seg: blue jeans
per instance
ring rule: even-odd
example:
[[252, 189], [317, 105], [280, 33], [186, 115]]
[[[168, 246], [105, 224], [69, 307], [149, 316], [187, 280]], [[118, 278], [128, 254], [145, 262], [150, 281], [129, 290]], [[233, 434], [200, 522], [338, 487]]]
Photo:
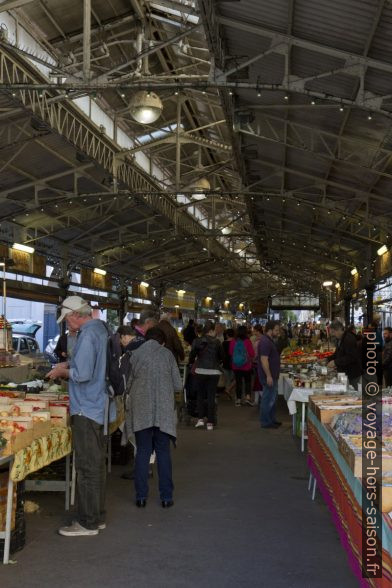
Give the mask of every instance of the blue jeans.
[[276, 420], [276, 402], [278, 394], [278, 381], [273, 381], [273, 386], [268, 386], [265, 381], [262, 383], [263, 389], [260, 405], [260, 421], [262, 426], [267, 426], [273, 424]]
[[162, 432], [158, 427], [152, 427], [135, 432], [136, 446], [135, 469], [135, 487], [137, 500], [147, 499], [148, 495], [148, 481], [150, 457], [155, 449], [157, 460], [157, 466], [158, 472], [160, 497], [162, 501], [168, 501], [172, 500], [173, 487], [172, 476], [172, 468], [170, 450], [170, 436], [166, 433]]

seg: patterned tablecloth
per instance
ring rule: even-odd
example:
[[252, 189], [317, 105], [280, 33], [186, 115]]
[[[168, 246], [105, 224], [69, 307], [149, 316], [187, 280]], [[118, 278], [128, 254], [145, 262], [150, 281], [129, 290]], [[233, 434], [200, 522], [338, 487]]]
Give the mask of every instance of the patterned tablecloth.
[[[40, 437], [36, 439], [28, 446], [15, 453], [13, 466], [11, 472], [11, 477], [14, 482], [19, 482], [23, 480], [30, 474], [37, 471], [55, 461], [64, 457], [72, 452], [72, 432], [70, 427], [54, 427], [49, 435]], [[116, 398], [116, 410], [117, 416], [115, 421], [110, 424], [109, 431], [111, 435], [124, 421], [125, 417], [124, 406], [121, 398]]]
[[36, 439], [28, 446], [15, 453], [13, 466], [11, 472], [11, 477], [14, 482], [19, 482], [23, 480], [30, 474], [71, 453], [72, 449], [72, 436], [70, 428], [58, 427], [54, 427], [49, 435], [43, 436]]

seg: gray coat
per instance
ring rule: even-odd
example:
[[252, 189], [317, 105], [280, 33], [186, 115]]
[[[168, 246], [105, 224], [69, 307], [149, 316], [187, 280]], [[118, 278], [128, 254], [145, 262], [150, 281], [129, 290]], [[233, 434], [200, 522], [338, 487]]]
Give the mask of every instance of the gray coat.
[[175, 392], [182, 390], [183, 386], [178, 367], [172, 352], [154, 340], [149, 340], [132, 353], [130, 360], [131, 364], [131, 373], [127, 388], [126, 417], [126, 430], [129, 439], [134, 432], [153, 427], [157, 427], [164, 432], [176, 438], [176, 429]]

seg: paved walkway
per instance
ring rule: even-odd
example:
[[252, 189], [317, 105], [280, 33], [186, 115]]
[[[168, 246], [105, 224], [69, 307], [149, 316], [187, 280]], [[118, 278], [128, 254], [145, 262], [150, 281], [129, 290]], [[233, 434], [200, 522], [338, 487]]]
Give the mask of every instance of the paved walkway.
[[115, 467], [108, 480], [108, 528], [96, 537], [71, 539], [59, 536], [56, 531], [64, 516], [62, 495], [40, 494], [28, 495], [40, 503], [40, 513], [27, 516], [27, 542], [23, 551], [13, 555], [18, 564], [0, 568], [0, 586], [6, 588], [80, 588], [100, 587], [131, 588], [191, 588], [195, 587], [218, 588], [354, 588], [358, 585], [349, 568], [348, 561], [326, 507], [319, 496], [313, 503], [307, 491], [307, 473], [305, 460], [291, 434], [291, 423], [284, 408], [280, 415], [286, 420], [280, 430], [260, 430], [255, 408], [235, 408], [223, 399], [219, 408], [219, 427], [213, 433], [184, 426], [179, 429], [177, 448], [174, 452], [175, 507], [163, 511], [158, 500], [155, 477], [147, 509], [139, 510], [133, 505], [133, 484], [119, 477], [124, 468]]

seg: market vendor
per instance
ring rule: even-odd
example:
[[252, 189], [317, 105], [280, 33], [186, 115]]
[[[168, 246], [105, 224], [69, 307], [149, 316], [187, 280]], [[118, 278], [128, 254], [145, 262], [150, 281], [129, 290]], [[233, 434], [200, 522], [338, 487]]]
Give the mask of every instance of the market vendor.
[[106, 447], [104, 433], [105, 410], [107, 405], [106, 378], [107, 330], [103, 321], [92, 318], [92, 309], [86, 301], [78, 296], [69, 296], [62, 302], [59, 321], [66, 320], [68, 328], [79, 332], [70, 362], [64, 362], [57, 365], [48, 375], [50, 379], [69, 378], [69, 388], [71, 424], [75, 457], [78, 511], [78, 519], [71, 525], [60, 529], [59, 533], [64, 536], [86, 536], [97, 535], [100, 529], [105, 529], [105, 492], [106, 478], [105, 457]]
[[349, 329], [345, 330], [342, 322], [338, 320], [334, 320], [330, 326], [330, 330], [331, 336], [336, 338], [337, 342], [335, 353], [331, 357], [327, 367], [334, 368], [339, 372], [343, 372], [347, 375], [349, 384], [357, 391], [362, 371], [360, 350], [359, 350], [356, 337]]

